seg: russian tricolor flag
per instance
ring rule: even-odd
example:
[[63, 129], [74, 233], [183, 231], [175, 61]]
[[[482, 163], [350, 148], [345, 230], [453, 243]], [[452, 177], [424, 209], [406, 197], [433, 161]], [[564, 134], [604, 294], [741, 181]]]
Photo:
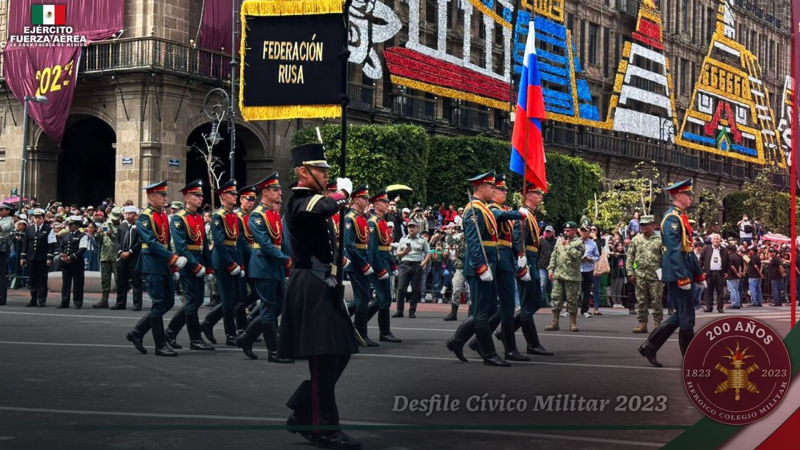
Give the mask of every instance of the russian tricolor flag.
[[544, 147], [541, 126], [541, 121], [545, 120], [545, 109], [538, 66], [535, 44], [535, 29], [533, 20], [531, 20], [525, 50], [524, 62], [519, 89], [518, 100], [515, 113], [515, 121], [512, 138], [512, 148], [510, 166], [511, 170], [525, 177], [527, 181], [547, 192]]

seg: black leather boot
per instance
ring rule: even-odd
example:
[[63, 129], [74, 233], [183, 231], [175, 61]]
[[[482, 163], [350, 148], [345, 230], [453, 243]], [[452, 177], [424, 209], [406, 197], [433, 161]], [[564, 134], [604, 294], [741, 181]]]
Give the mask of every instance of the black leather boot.
[[150, 313], [143, 316], [126, 336], [127, 340], [131, 342], [138, 351], [143, 354], [147, 354], [147, 351], [143, 344], [142, 340], [144, 336], [151, 327], [151, 322]]
[[177, 353], [167, 345], [165, 335], [163, 320], [161, 317], [153, 317], [151, 320], [152, 332], [155, 345], [155, 352], [156, 356], [177, 357], [179, 353]]
[[176, 342], [176, 336], [184, 326], [186, 323], [185, 309], [181, 308], [171, 319], [165, 331], [166, 341], [169, 346], [174, 349], [182, 349], [182, 346]]
[[505, 349], [504, 359], [508, 361], [529, 361], [531, 359], [519, 353], [516, 344], [513, 321], [508, 323], [501, 323], [501, 330], [503, 337], [503, 341]]
[[367, 320], [367, 310], [362, 312], [355, 312], [354, 317], [354, 325], [356, 329], [363, 339], [367, 345], [367, 347], [379, 347], [379, 344], [370, 339], [368, 335]]
[[468, 339], [473, 335], [475, 331], [473, 317], [467, 317], [459, 326], [454, 334], [446, 343], [446, 347], [455, 354], [458, 359], [466, 364], [470, 361], [463, 355], [463, 348]]
[[222, 307], [221, 305], [217, 305], [206, 315], [203, 321], [200, 325], [200, 330], [205, 336], [207, 340], [213, 344], [217, 344], [217, 340], [214, 338], [213, 331], [213, 327], [222, 319], [223, 315]]
[[197, 314], [190, 315], [186, 315], [186, 326], [190, 339], [190, 350], [214, 350], [214, 347], [205, 342], [202, 338], [200, 327], [199, 318]]
[[321, 434], [317, 436], [316, 443], [317, 448], [328, 448], [336, 450], [360, 450], [364, 448], [361, 442], [339, 430], [328, 434]]
[[371, 301], [368, 306], [367, 315], [367, 322], [368, 322], [378, 313], [379, 309], [379, 303], [376, 299], [375, 301]]
[[459, 305], [451, 303], [451, 312], [442, 320], [447, 321], [457, 321], [457, 314], [459, 306]]
[[276, 324], [273, 321], [268, 323], [261, 323], [261, 325], [263, 332], [265, 344], [268, 350], [268, 361], [276, 363], [294, 363], [294, 360], [290, 359], [285, 359], [279, 358], [277, 354], [278, 340], [278, 332]]
[[246, 329], [248, 325], [247, 314], [244, 305], [238, 305], [235, 311], [235, 328], [237, 331], [236, 336], [242, 332]]
[[235, 319], [236, 311], [229, 311], [227, 312], [223, 312], [223, 323], [225, 335], [226, 342], [226, 346], [231, 346], [235, 347], [234, 341], [237, 335], [236, 332], [236, 326]]
[[497, 355], [494, 344], [492, 340], [492, 336], [490, 328], [486, 327], [482, 327], [480, 328], [475, 328], [475, 333], [476, 339], [484, 355], [484, 365], [506, 367], [512, 366], [512, 365]]
[[403, 341], [396, 337], [391, 333], [390, 328], [390, 310], [378, 310], [379, 332], [379, 341], [383, 342], [400, 343]]
[[680, 328], [679, 333], [679, 345], [681, 352], [682, 356], [685, 356], [688, 347], [694, 336], [694, 329], [689, 329], [685, 330]]
[[[500, 326], [501, 318], [499, 311], [490, 317], [488, 327], [490, 331], [497, 329], [497, 332], [501, 334], [502, 330], [497, 328], [499, 324]], [[472, 350], [476, 352], [481, 358], [485, 358], [485, 355], [480, 347], [478, 343], [477, 338], [473, 338], [469, 343], [468, 347]], [[501, 336], [498, 340], [502, 340]]]
[[527, 344], [526, 349], [526, 354], [545, 356], [552, 356], [555, 354], [549, 351], [541, 345], [534, 321], [531, 320], [521, 323], [521, 328]]
[[643, 356], [655, 367], [663, 367], [663, 365], [657, 361], [656, 355], [658, 350], [660, 349], [675, 329], [677, 326], [670, 325], [666, 322], [662, 322], [662, 324], [655, 328], [650, 334], [646, 342], [639, 347], [638, 351]]
[[[521, 328], [521, 321], [520, 317], [521, 313], [521, 310], [517, 310], [515, 313], [512, 324], [513, 324], [513, 328], [514, 332], [515, 332]], [[495, 338], [499, 341], [503, 342], [503, 332], [502, 327], [497, 329], [494, 333]]]
[[255, 360], [259, 358], [253, 351], [252, 347], [255, 336], [262, 332], [260, 321], [251, 321], [248, 325], [244, 332], [238, 335], [234, 341], [237, 346], [242, 349], [245, 355], [249, 358]]

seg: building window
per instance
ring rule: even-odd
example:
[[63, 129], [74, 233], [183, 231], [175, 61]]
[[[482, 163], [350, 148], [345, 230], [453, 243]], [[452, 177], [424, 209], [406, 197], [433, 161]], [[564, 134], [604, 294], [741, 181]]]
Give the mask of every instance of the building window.
[[574, 16], [572, 13], [568, 13], [566, 23], [567, 21], [567, 27], [571, 33], [574, 41], [575, 37], [574, 26]]
[[588, 56], [588, 60], [590, 64], [597, 64], [597, 48], [598, 32], [599, 28], [597, 24], [589, 23], [589, 30], [588, 37], [589, 41], [588, 50], [589, 54]]
[[683, 0], [681, 7], [681, 19], [680, 32], [684, 33], [688, 31], [688, 13], [689, 7], [688, 0]]
[[680, 91], [682, 95], [686, 95], [688, 90], [688, 61], [682, 57], [680, 61], [681, 61], [680, 76], [681, 80], [680, 83], [681, 89]]
[[611, 65], [611, 61], [609, 60], [611, 52], [610, 51], [610, 31], [608, 27], [603, 27], [603, 54], [605, 55], [605, 59], [603, 63], [603, 77], [608, 78], [609, 74], [609, 70]]
[[[707, 28], [706, 35], [706, 41], [710, 42], [712, 37], [715, 30], [716, 22], [716, 16], [712, 8], [707, 8], [706, 15], [707, 13], [706, 19], [707, 25], [706, 23]], [[744, 38], [746, 41], [746, 33]]]

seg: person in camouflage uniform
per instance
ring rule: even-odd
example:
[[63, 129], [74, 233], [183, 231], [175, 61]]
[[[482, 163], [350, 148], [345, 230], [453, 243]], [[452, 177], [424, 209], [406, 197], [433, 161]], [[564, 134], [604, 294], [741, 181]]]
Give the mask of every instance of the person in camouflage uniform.
[[449, 249], [454, 249], [456, 253], [456, 257], [454, 265], [455, 269], [452, 281], [451, 311], [444, 319], [444, 321], [456, 321], [458, 309], [461, 301], [462, 295], [464, 293], [465, 279], [463, 272], [464, 262], [464, 255], [466, 251], [466, 240], [459, 226], [457, 231], [451, 234], [447, 234], [446, 239], [446, 244]]
[[92, 305], [93, 308], [109, 308], [108, 300], [111, 289], [111, 277], [113, 273], [116, 280], [115, 264], [117, 259], [117, 252], [116, 237], [122, 212], [122, 208], [114, 207], [109, 215], [109, 219], [103, 224], [102, 233], [102, 242], [100, 258], [101, 270], [101, 286], [102, 296], [100, 300]]
[[637, 328], [633, 329], [633, 333], [647, 333], [648, 313], [648, 307], [653, 307], [654, 326], [658, 328], [663, 318], [663, 284], [659, 279], [656, 271], [661, 268], [662, 260], [662, 241], [654, 232], [654, 216], [642, 216], [640, 220], [641, 233], [636, 235], [631, 242], [626, 263], [626, 268], [630, 282], [635, 283], [635, 290], [637, 301], [637, 315], [639, 324]]
[[571, 221], [564, 224], [564, 237], [557, 242], [553, 251], [548, 269], [548, 275], [554, 284], [552, 293], [553, 317], [552, 323], [545, 327], [545, 331], [559, 331], [559, 317], [561, 310], [562, 296], [566, 295], [567, 308], [570, 318], [570, 331], [578, 332], [577, 322], [578, 302], [581, 291], [581, 275], [580, 268], [581, 260], [584, 254], [584, 244], [581, 238], [576, 237], [577, 224]]

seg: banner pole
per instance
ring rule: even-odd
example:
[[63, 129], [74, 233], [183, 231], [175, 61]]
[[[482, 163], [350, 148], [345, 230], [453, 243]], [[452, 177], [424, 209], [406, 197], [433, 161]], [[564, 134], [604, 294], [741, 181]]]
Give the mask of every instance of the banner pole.
[[[346, 175], [346, 153], [348, 120], [349, 86], [349, 24], [349, 9], [352, 0], [345, 0], [343, 8], [343, 46], [341, 55], [342, 61], [341, 104], [342, 112], [341, 127], [340, 170], [340, 177], [344, 178]], [[342, 302], [344, 298], [344, 273], [343, 269], [344, 259], [344, 245], [345, 213], [339, 213], [339, 224], [338, 251], [336, 263], [337, 271], [336, 275], [337, 281], [338, 304]]]
[[798, 186], [797, 182], [798, 166], [798, 150], [797, 139], [800, 128], [797, 118], [798, 101], [800, 101], [800, 94], [798, 90], [798, 76], [800, 76], [800, 62], [798, 58], [800, 33], [800, 0], [792, 0], [792, 53], [793, 57], [791, 70], [793, 82], [792, 89], [793, 98], [791, 110], [792, 123], [791, 144], [791, 162], [790, 171], [791, 201], [790, 236], [792, 240], [791, 247], [790, 267], [789, 271], [792, 275], [790, 279], [791, 321], [791, 327], [794, 328], [797, 318], [797, 284], [798, 276], [796, 275], [797, 259], [797, 192]]
[[230, 76], [231, 80], [230, 99], [229, 103], [230, 107], [229, 116], [230, 150], [229, 156], [230, 166], [230, 179], [233, 180], [236, 178], [235, 167], [235, 124], [236, 98], [235, 93], [237, 60], [236, 59], [236, 38], [237, 8], [239, 0], [232, 0], [232, 22]]

